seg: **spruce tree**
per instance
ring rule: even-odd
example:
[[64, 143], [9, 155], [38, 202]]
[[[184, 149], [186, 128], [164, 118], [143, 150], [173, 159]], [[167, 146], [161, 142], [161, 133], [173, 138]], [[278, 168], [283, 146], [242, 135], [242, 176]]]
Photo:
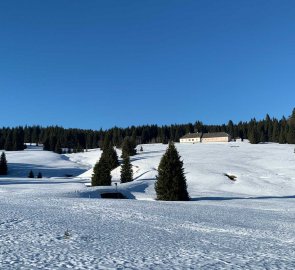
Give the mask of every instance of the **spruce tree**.
[[290, 117], [288, 121], [289, 129], [288, 128], [287, 140], [288, 144], [295, 144], [295, 109], [293, 109], [292, 115]]
[[286, 141], [286, 137], [284, 129], [281, 129], [279, 137], [279, 144], [284, 144], [288, 141]]
[[158, 167], [158, 175], [156, 178], [157, 180], [155, 184], [155, 188], [158, 200], [177, 201], [185, 201], [189, 200], [189, 195], [187, 189], [186, 179], [184, 174], [183, 163], [180, 159], [181, 158], [174, 144], [171, 141], [165, 153], [162, 158]]
[[111, 173], [108, 162], [107, 161], [105, 158], [106, 157], [101, 156], [100, 160], [96, 163], [93, 170], [92, 181], [92, 186], [110, 186], [111, 184]]
[[55, 146], [54, 152], [60, 154], [62, 154], [62, 149], [60, 141], [59, 140]]
[[0, 159], [0, 175], [7, 175], [8, 171], [8, 169], [6, 157], [5, 152], [2, 152]]
[[29, 172], [28, 178], [34, 178], [34, 174], [32, 170]]
[[40, 171], [37, 176], [37, 178], [42, 178], [42, 173]]
[[104, 149], [102, 155], [105, 159], [109, 165], [110, 170], [112, 170], [119, 166], [119, 162], [117, 153], [115, 149], [110, 145]]
[[123, 161], [121, 168], [121, 183], [124, 183], [133, 181], [133, 174], [132, 165], [130, 161], [130, 157], [128, 156], [124, 156]]
[[101, 146], [101, 150], [103, 150], [103, 151], [108, 148], [112, 145], [110, 137], [110, 134], [107, 132], [105, 135], [105, 137], [103, 141], [103, 145]]
[[122, 153], [121, 157], [123, 158], [125, 156], [132, 156], [136, 154], [135, 144], [134, 143], [131, 139], [132, 138], [126, 137], [125, 137], [123, 142], [122, 145]]

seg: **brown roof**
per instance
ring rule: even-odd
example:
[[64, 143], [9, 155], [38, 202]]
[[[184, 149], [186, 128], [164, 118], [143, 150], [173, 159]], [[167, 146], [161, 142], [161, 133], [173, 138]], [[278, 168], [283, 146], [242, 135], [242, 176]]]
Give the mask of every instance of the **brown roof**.
[[202, 138], [208, 138], [223, 137], [227, 137], [230, 135], [224, 132], [216, 132], [214, 133], [203, 133]]
[[180, 139], [195, 138], [208, 138], [223, 137], [227, 137], [230, 135], [224, 132], [214, 132], [212, 133], [189, 133], [180, 138]]
[[180, 139], [193, 138], [200, 138], [202, 134], [203, 133], [189, 133], [187, 134], [180, 138]]

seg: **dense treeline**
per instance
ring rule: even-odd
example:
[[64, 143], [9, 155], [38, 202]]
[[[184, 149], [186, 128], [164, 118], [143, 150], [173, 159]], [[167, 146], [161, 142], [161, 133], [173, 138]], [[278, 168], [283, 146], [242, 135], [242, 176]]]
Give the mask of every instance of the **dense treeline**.
[[8, 151], [15, 150], [22, 150], [25, 148], [24, 143], [29, 143], [44, 144], [44, 149], [61, 153], [66, 150], [70, 152], [81, 151], [84, 149], [103, 147], [104, 140], [110, 141], [114, 146], [121, 147], [125, 137], [129, 137], [135, 145], [147, 143], [168, 143], [170, 140], [176, 142], [180, 140], [178, 139], [187, 133], [196, 132], [227, 132], [234, 138], [249, 139], [251, 143], [267, 142], [290, 143], [295, 143], [295, 108], [290, 117], [280, 119], [272, 118], [268, 115], [262, 120], [251, 119], [249, 122], [240, 122], [236, 125], [230, 120], [227, 124], [219, 125], [206, 125], [199, 121], [194, 123], [159, 126], [155, 125], [133, 126], [126, 128], [121, 128], [115, 127], [105, 131], [101, 129], [100, 131], [77, 129], [67, 129], [56, 126], [47, 127], [45, 128], [40, 126], [7, 128], [0, 129], [0, 148]]

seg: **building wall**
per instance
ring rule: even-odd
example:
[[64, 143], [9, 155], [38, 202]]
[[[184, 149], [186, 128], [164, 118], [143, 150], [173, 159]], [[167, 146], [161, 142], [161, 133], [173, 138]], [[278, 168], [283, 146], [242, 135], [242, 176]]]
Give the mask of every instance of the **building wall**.
[[200, 142], [200, 138], [187, 138], [183, 139], [180, 139], [180, 143], [199, 143]]
[[202, 138], [202, 142], [204, 143], [209, 142], [229, 142], [229, 137], [214, 137], [212, 138]]

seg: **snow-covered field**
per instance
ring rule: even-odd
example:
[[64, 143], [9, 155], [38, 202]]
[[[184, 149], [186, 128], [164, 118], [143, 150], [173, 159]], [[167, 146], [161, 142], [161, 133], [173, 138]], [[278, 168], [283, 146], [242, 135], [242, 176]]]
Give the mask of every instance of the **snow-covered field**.
[[[93, 165], [99, 158], [101, 153], [99, 149], [94, 149], [89, 152], [65, 155], [59, 155], [33, 147], [21, 152], [7, 152], [10, 174], [0, 179], [0, 269], [295, 269], [295, 162], [294, 145], [265, 144], [251, 145], [246, 142], [215, 144], [175, 145], [183, 159], [191, 202], [155, 202], [154, 182], [158, 164], [167, 146], [159, 144], [143, 146], [144, 151], [132, 158], [135, 181], [127, 184], [119, 184], [120, 168], [115, 169], [112, 173], [114, 182], [118, 182], [118, 190], [134, 200], [108, 200], [98, 199], [101, 190], [115, 190], [114, 186], [110, 188], [86, 187], [84, 183], [89, 183]], [[40, 179], [31, 179], [25, 178], [31, 169], [37, 174], [40, 170], [46, 178]], [[237, 176], [236, 181], [229, 180], [225, 173]], [[64, 235], [68, 229], [69, 235]]]

